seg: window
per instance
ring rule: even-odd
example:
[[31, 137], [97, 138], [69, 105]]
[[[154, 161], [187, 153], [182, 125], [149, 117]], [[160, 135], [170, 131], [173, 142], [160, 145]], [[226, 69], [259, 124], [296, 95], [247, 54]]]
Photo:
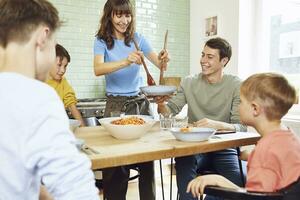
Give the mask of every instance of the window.
[[295, 87], [299, 95], [300, 83], [300, 4], [300, 0], [240, 0], [240, 24], [239, 53], [239, 75], [244, 78], [245, 78], [254, 73], [261, 72], [271, 71], [284, 74]]

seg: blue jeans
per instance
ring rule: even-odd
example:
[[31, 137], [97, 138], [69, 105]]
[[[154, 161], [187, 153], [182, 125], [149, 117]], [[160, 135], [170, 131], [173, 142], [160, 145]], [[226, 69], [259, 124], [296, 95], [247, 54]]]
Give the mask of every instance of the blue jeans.
[[[236, 149], [229, 148], [225, 150], [195, 155], [175, 158], [176, 163], [175, 168], [176, 166], [176, 171], [177, 185], [180, 197], [180, 200], [197, 200], [197, 198], [193, 198], [192, 193], [186, 193], [186, 189], [189, 182], [200, 174], [205, 171], [212, 171], [225, 177], [237, 185], [242, 186], [242, 181], [238, 161], [237, 153]], [[214, 197], [210, 196], [206, 196], [205, 200], [214, 200], [221, 199]]]

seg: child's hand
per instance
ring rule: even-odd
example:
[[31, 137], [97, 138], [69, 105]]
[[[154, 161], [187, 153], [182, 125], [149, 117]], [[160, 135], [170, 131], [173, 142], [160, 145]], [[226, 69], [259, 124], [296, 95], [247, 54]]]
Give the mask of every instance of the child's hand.
[[216, 182], [216, 177], [219, 175], [215, 175], [213, 174], [211, 175], [206, 175], [197, 177], [191, 181], [189, 183], [187, 187], [187, 193], [191, 192], [194, 198], [198, 197], [204, 193], [204, 188], [208, 185], [217, 185]]
[[191, 192], [192, 194], [195, 198], [200, 196], [204, 194], [204, 188], [209, 185], [212, 186], [220, 186], [218, 187], [234, 188], [232, 189], [240, 188], [222, 176], [213, 174], [211, 174], [209, 175], [200, 176], [190, 181], [187, 187], [187, 191], [185, 192]]

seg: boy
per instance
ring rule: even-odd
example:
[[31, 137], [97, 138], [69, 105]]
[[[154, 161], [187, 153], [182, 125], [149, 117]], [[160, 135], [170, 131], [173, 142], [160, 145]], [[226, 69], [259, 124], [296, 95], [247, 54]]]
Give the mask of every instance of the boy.
[[[239, 110], [241, 119], [243, 123], [254, 127], [262, 137], [251, 154], [248, 160], [248, 168], [246, 189], [250, 191], [272, 192], [277, 191], [285, 187], [298, 180], [300, 176], [300, 140], [290, 129], [281, 124], [281, 118], [285, 115], [296, 100], [296, 95], [295, 90], [282, 75], [271, 73], [263, 73], [250, 76], [242, 85], [240, 90], [241, 96], [241, 102]], [[187, 192], [191, 192], [195, 196], [202, 194], [206, 185], [212, 185], [231, 188], [239, 188], [237, 186], [222, 176], [216, 175], [208, 175], [204, 176], [200, 176], [192, 180], [188, 185]], [[286, 148], [281, 148], [283, 146]]]
[[45, 0], [0, 0], [0, 111], [1, 128], [0, 133], [0, 153], [1, 157], [0, 180], [0, 199], [38, 199], [41, 183], [45, 186], [54, 199], [70, 199], [75, 200], [90, 199], [99, 199], [98, 191], [95, 187], [90, 161], [84, 155], [80, 154], [73, 143], [75, 139], [69, 128], [68, 120], [63, 105], [55, 92], [47, 84], [43, 83], [51, 66], [55, 65], [55, 31], [60, 25], [58, 13], [51, 3]]
[[46, 83], [55, 89], [61, 100], [62, 100], [65, 107], [67, 109], [71, 112], [73, 117], [81, 122], [81, 126], [84, 126], [84, 122], [80, 113], [76, 106], [77, 101], [74, 90], [73, 89], [66, 79], [66, 78], [63, 77], [66, 71], [67, 66], [70, 61], [70, 56], [68, 52], [64, 47], [59, 44], [56, 44], [56, 64], [50, 69], [49, 76], [50, 76]]

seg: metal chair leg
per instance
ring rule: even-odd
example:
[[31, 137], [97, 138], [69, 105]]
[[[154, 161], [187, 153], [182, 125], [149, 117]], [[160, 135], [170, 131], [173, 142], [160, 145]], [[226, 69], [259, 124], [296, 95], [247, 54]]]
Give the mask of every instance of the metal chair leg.
[[172, 200], [172, 184], [173, 180], [172, 182], [173, 178], [172, 176], [173, 174], [173, 156], [171, 159], [171, 163], [170, 178], [170, 200]]
[[240, 158], [240, 147], [235, 148], [237, 149], [237, 153], [239, 166], [241, 177], [242, 182], [242, 186], [245, 187], [245, 182], [243, 170], [242, 166], [242, 162]]
[[164, 191], [163, 179], [162, 166], [162, 162], [163, 161], [159, 160], [160, 168], [160, 174], [161, 180], [162, 194], [163, 200], [165, 200]]

